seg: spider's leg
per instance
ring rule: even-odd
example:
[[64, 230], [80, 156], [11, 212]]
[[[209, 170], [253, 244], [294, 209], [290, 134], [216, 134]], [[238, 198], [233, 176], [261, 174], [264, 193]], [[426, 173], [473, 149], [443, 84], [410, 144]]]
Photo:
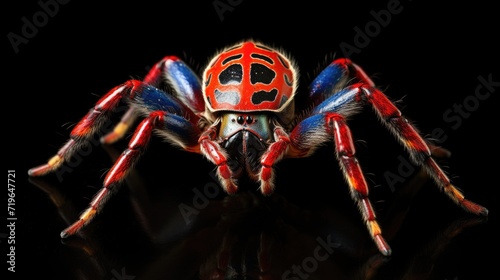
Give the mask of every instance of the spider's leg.
[[261, 192], [265, 195], [269, 195], [273, 193], [274, 189], [274, 176], [273, 167], [278, 161], [284, 157], [288, 149], [290, 142], [289, 136], [282, 127], [276, 126], [274, 130], [274, 134], [275, 140], [268, 148], [261, 158], [261, 170], [259, 176], [261, 184], [260, 188]]
[[199, 135], [200, 131], [196, 126], [184, 117], [161, 110], [152, 112], [140, 123], [128, 144], [128, 147], [119, 157], [104, 179], [103, 186], [91, 202], [86, 210], [80, 215], [79, 220], [68, 227], [61, 233], [61, 237], [67, 237], [76, 233], [84, 226], [89, 223], [102, 208], [113, 192], [122, 182], [127, 174], [138, 160], [141, 154], [145, 149], [150, 140], [152, 134], [155, 129], [172, 142], [178, 142], [178, 145], [182, 146], [187, 150], [194, 150], [198, 149], [195, 135]]
[[[409, 153], [412, 160], [415, 164], [423, 166], [440, 188], [457, 204], [461, 206], [468, 211], [478, 215], [488, 215], [488, 210], [482, 206], [464, 198], [464, 195], [452, 184], [450, 180], [433, 158], [431, 154], [431, 147], [423, 138], [413, 125], [404, 117], [396, 106], [388, 99], [386, 95], [379, 90], [371, 86], [362, 83], [358, 83], [350, 86], [344, 90], [332, 96], [316, 107], [312, 114], [333, 111], [342, 111], [345, 115], [350, 113], [353, 102], [360, 102], [367, 101], [372, 107], [382, 122], [396, 137]], [[343, 92], [350, 92], [347, 95]]]
[[[344, 58], [339, 58], [330, 63], [312, 82], [309, 86], [309, 99], [314, 106], [322, 104], [322, 112], [330, 111], [337, 112], [348, 115], [354, 113], [358, 104], [349, 105], [352, 101], [353, 94], [349, 91], [336, 92], [342, 89], [348, 81], [351, 75], [359, 81], [373, 86], [373, 82], [363, 70], [348, 59]], [[275, 142], [271, 144], [267, 151], [262, 157], [261, 161], [262, 167], [260, 175], [262, 193], [267, 195], [272, 193], [274, 189], [272, 166], [284, 156], [289, 148], [290, 139], [282, 127], [276, 126], [274, 132]], [[287, 156], [300, 157], [310, 155], [314, 149], [296, 149], [291, 146], [291, 152]], [[335, 94], [334, 100], [324, 101], [333, 94]], [[312, 114], [317, 114], [320, 110], [316, 109]]]
[[[128, 101], [135, 99], [139, 102], [146, 102], [150, 104], [155, 104], [160, 108], [149, 108], [149, 111], [165, 109], [165, 110], [188, 118], [192, 123], [196, 123], [200, 119], [192, 111], [173, 97], [153, 87], [136, 80], [130, 80], [114, 88], [101, 98], [96, 104], [79, 122], [73, 129], [70, 134], [70, 138], [62, 148], [45, 164], [37, 167], [32, 168], [27, 172], [31, 176], [41, 176], [54, 171], [63, 165], [64, 162], [68, 160], [81, 148], [92, 141], [96, 134], [100, 133], [103, 128], [109, 121], [109, 115], [118, 109], [118, 104], [124, 99]], [[159, 101], [154, 100], [156, 97]]]
[[70, 134], [70, 138], [46, 164], [32, 168], [27, 172], [31, 176], [41, 176], [54, 171], [61, 166], [64, 162], [68, 160], [80, 149], [82, 145], [89, 143], [94, 135], [99, 132], [107, 121], [109, 121], [109, 116], [111, 112], [117, 109], [119, 103], [124, 97], [129, 95], [137, 82], [132, 81], [128, 81], [123, 84], [115, 87], [108, 92], [107, 94], [100, 98], [96, 104], [79, 122], [73, 129]]
[[351, 82], [350, 79], [354, 78], [356, 82], [361, 82], [374, 87], [374, 83], [363, 70], [349, 59], [345, 58], [340, 58], [333, 61], [319, 73], [309, 86], [308, 90], [310, 99], [315, 106], [323, 101], [328, 97], [344, 87], [346, 83]]
[[148, 84], [155, 83], [152, 85], [157, 86], [158, 82], [158, 79], [163, 77], [173, 88], [174, 92], [172, 94], [189, 108], [196, 114], [204, 112], [205, 108], [205, 104], [202, 91], [201, 82], [196, 73], [184, 62], [176, 56], [168, 56], [164, 58], [153, 67], [145, 78], [144, 82]]
[[122, 117], [120, 121], [113, 129], [113, 130], [100, 138], [100, 142], [104, 144], [108, 144], [109, 145], [114, 143], [123, 138], [123, 137], [130, 128], [134, 123], [137, 118], [137, 113], [133, 108], [129, 108], [125, 114]]
[[[292, 157], [305, 157], [310, 155], [320, 146], [311, 145], [301, 146], [301, 143], [308, 143], [317, 138], [318, 134], [306, 127], [294, 130], [294, 141], [296, 145], [290, 145], [290, 138], [283, 128], [277, 125], [274, 130], [274, 134], [275, 142], [272, 143], [262, 157], [261, 162], [262, 168], [260, 173], [261, 189], [262, 193], [268, 195], [272, 193], [274, 189], [273, 177], [274, 173], [272, 167], [285, 156]], [[359, 89], [348, 87], [335, 93], [322, 102], [310, 113], [311, 115], [320, 114], [326, 112], [335, 112], [347, 116], [354, 114], [360, 106], [357, 102], [353, 102], [359, 91]], [[317, 86], [311, 87], [317, 90], [312, 96], [313, 99], [325, 99], [324, 96], [314, 95], [319, 94], [323, 95], [332, 90], [331, 85], [325, 85], [319, 80], [327, 81], [328, 79], [320, 75], [316, 82]], [[322, 75], [330, 75], [339, 76], [345, 74], [341, 64], [333, 63], [322, 72]], [[318, 144], [322, 141], [327, 141], [331, 138], [319, 137]]]
[[233, 194], [237, 192], [238, 188], [236, 184], [233, 180], [233, 176], [232, 172], [227, 163], [228, 156], [225, 152], [215, 140], [217, 136], [217, 126], [219, 125], [219, 121], [216, 122], [205, 130], [199, 139], [199, 142], [201, 151], [211, 162], [217, 166], [217, 174], [225, 191], [229, 194]]
[[345, 178], [349, 185], [352, 197], [357, 203], [372, 237], [381, 253], [385, 255], [391, 255], [391, 249], [383, 237], [372, 205], [368, 197], [369, 191], [364, 175], [356, 157], [352, 136], [343, 114], [349, 115], [354, 113], [359, 105], [356, 101], [360, 91], [357, 87], [348, 87], [327, 98], [311, 112], [312, 115], [297, 124], [289, 135], [278, 125], [275, 129], [275, 142], [269, 146], [261, 161], [262, 167], [261, 176], [261, 191], [265, 194], [271, 193], [273, 189], [272, 178], [273, 171], [272, 166], [284, 156], [293, 157], [306, 157], [310, 155], [319, 147], [333, 138], [335, 142], [336, 154]]
[[[431, 150], [435, 153], [441, 153], [446, 154], [448, 152], [427, 142], [419, 133], [413, 125], [405, 118], [394, 104], [379, 90], [375, 86], [373, 82], [363, 70], [363, 69], [348, 59], [337, 59], [324, 69], [315, 79], [312, 83], [309, 89], [309, 95], [312, 100], [330, 99], [329, 101], [325, 101], [318, 105], [313, 112], [313, 114], [330, 111], [334, 111], [341, 112], [342, 115], [347, 116], [354, 114], [356, 111], [350, 108], [357, 108], [351, 103], [360, 103], [366, 101], [370, 104], [383, 123], [396, 137], [408, 151], [413, 162], [424, 167], [440, 188], [456, 203], [468, 211], [480, 215], [488, 215], [488, 210], [482, 206], [464, 198], [463, 194], [454, 186], [451, 183], [449, 179], [432, 157]], [[340, 81], [346, 77], [354, 77], [357, 83], [353, 84], [345, 89], [351, 91], [355, 94], [344, 95], [345, 90], [331, 95], [331, 92], [335, 90]]]
[[429, 146], [417, 130], [401, 113], [398, 109], [387, 97], [384, 93], [377, 89], [367, 85], [359, 84], [352, 87], [358, 87], [363, 96], [372, 106], [382, 122], [395, 136], [406, 149], [414, 163], [420, 166], [423, 166], [439, 187], [457, 204], [466, 210], [477, 215], [488, 216], [488, 210], [484, 207], [469, 200], [465, 199], [463, 194], [453, 185], [448, 177], [432, 157], [431, 151]]
[[[173, 95], [190, 108], [194, 113], [199, 114], [204, 111], [204, 102], [202, 94], [201, 83], [198, 77], [189, 66], [185, 64], [182, 60], [175, 56], [166, 56], [154, 65], [143, 80], [144, 83], [158, 88], [164, 79], [174, 89]], [[113, 143], [122, 138], [127, 131], [132, 125], [135, 120], [137, 115], [134, 109], [130, 108], [124, 115], [119, 123], [115, 127], [113, 131], [101, 138], [101, 142], [108, 144]]]
[[[289, 136], [290, 142], [290, 146], [287, 155], [293, 157], [304, 157], [309, 155], [322, 144], [334, 138], [335, 148], [337, 158], [344, 176], [350, 188], [350, 192], [353, 199], [357, 204], [372, 238], [375, 242], [379, 250], [382, 254], [387, 256], [391, 254], [391, 250], [389, 246], [382, 235], [382, 232], [377, 220], [375, 212], [369, 199], [369, 189], [360, 165], [357, 160], [353, 140], [350, 129], [347, 124], [344, 116], [335, 112], [327, 111], [310, 116], [299, 123], [292, 131]], [[339, 93], [346, 98], [353, 95], [353, 90], [347, 89]]]
[[158, 127], [162, 124], [164, 113], [160, 112], [155, 112], [141, 122], [131, 140], [129, 143], [128, 147], [121, 155], [107, 174], [104, 180], [103, 186], [99, 192], [97, 193], [87, 209], [80, 215], [79, 220], [71, 225], [61, 232], [61, 237], [64, 238], [74, 234], [80, 230], [85, 225], [92, 220], [92, 219], [102, 207], [104, 203], [115, 188], [123, 179], [137, 159], [140, 153], [145, 147], [149, 141], [154, 127]]

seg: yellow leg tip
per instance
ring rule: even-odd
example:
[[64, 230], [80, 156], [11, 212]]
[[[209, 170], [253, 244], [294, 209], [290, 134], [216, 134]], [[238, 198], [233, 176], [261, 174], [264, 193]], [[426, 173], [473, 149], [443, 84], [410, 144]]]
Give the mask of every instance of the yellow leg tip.
[[63, 158], [58, 155], [56, 155], [49, 159], [48, 164], [50, 167], [54, 167], [54, 168], [58, 166], [62, 163], [63, 159]]
[[114, 132], [115, 133], [121, 136], [122, 134], [123, 136], [128, 129], [129, 127], [129, 125], [123, 122], [121, 122], [115, 127]]
[[111, 144], [117, 141], [124, 136], [127, 130], [129, 129], [129, 125], [128, 124], [124, 122], [120, 122], [114, 129], [111, 133], [110, 133], [101, 138], [101, 142], [105, 144]]
[[381, 231], [380, 227], [376, 221], [370, 221], [368, 222], [370, 231], [373, 237], [374, 236], [381, 235]]
[[97, 211], [92, 208], [90, 208], [85, 211], [85, 212], [81, 214], [80, 219], [81, 220], [86, 221], [90, 219], [94, 216], [96, 212]]

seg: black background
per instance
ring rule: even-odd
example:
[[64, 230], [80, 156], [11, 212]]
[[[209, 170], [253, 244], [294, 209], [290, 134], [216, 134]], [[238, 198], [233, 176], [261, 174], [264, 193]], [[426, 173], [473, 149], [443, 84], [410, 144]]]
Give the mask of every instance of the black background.
[[[363, 47], [356, 42], [356, 28], [364, 29], [374, 23], [373, 11], [387, 10], [388, 4], [395, 1], [331, 1], [328, 5], [318, 1], [134, 1], [131, 4], [73, 0], [61, 6], [16, 52], [8, 37], [11, 32], [22, 36], [23, 16], [33, 23], [33, 15], [43, 10], [37, 1], [3, 5], [4, 31], [3, 95], [5, 96], [3, 150], [7, 152], [7, 170], [16, 169], [15, 273], [8, 272], [6, 261], [1, 261], [8, 280], [27, 275], [48, 279], [120, 279], [117, 274], [133, 275], [135, 279], [157, 279], [149, 274], [164, 275], [164, 279], [197, 279], [203, 259], [223, 237], [213, 230], [218, 202], [225, 198], [221, 192], [215, 201], [201, 211], [199, 225], [190, 231], [186, 229], [177, 205], [192, 205], [193, 188], [203, 191], [207, 183], [213, 183], [210, 173], [214, 167], [199, 155], [180, 152], [155, 138], [133, 174], [141, 183], [128, 182], [106, 206], [105, 210], [86, 231], [84, 238], [60, 242], [59, 231], [75, 220], [98, 190], [105, 172], [113, 164], [105, 149], [97, 146], [71, 174], [66, 174], [62, 182], [51, 175], [36, 182], [28, 182], [27, 169], [43, 163], [65, 142], [73, 124], [85, 114], [105, 91], [131, 78], [143, 78], [148, 68], [165, 55], [176, 55], [188, 62], [199, 73], [212, 54], [227, 45], [250, 37], [282, 47], [294, 57], [301, 70], [301, 91], [312, 76], [335, 56], [343, 56], [341, 45], [349, 44], [359, 50], [349, 56], [367, 72], [426, 137], [440, 128], [448, 138], [440, 144], [452, 152], [452, 157], [439, 161], [465, 196], [486, 206], [491, 211], [487, 222], [451, 232], [447, 225], [467, 216], [431, 183], [426, 183], [414, 197], [401, 229], [390, 242], [395, 254], [370, 277], [360, 279], [490, 279], [496, 272], [497, 231], [494, 228], [498, 220], [497, 85], [488, 97], [477, 102], [474, 96], [480, 76], [498, 81], [498, 14], [491, 5], [479, 2], [436, 6], [420, 1], [399, 1], [401, 12], [391, 15], [386, 26], [380, 27]], [[343, 279], [324, 272], [337, 265], [350, 279], [374, 252], [334, 157], [332, 144], [321, 149], [313, 158], [285, 161], [278, 165], [276, 199], [281, 198], [305, 212], [309, 221], [333, 212], [349, 222], [324, 223], [341, 234], [347, 235], [354, 249], [365, 248], [363, 256], [346, 257], [345, 252], [335, 252], [309, 279]], [[359, 157], [371, 187], [375, 209], [383, 215], [398, 193], [393, 193], [384, 176], [388, 172], [397, 174], [402, 160], [408, 157], [369, 110], [351, 121]], [[318, 244], [314, 243], [318, 234], [298, 229], [313, 245], [304, 248], [301, 239], [282, 240], [284, 257], [279, 252], [272, 257], [286, 259], [294, 251], [299, 257], [282, 268], [275, 266], [278, 276], [293, 264], [300, 264]], [[240, 241], [255, 235], [253, 230], [269, 219], [269, 213], [252, 213], [250, 221], [233, 213], [227, 214], [240, 230], [230, 230]], [[466, 117], [454, 113], [455, 122], [444, 118], [445, 112], [467, 101], [470, 109]], [[1, 231], [2, 260], [9, 254], [5, 228]], [[143, 225], [149, 223], [159, 240], [150, 240]], [[231, 9], [217, 12], [214, 3], [232, 4]], [[8, 188], [3, 191], [3, 214], [6, 215]], [[410, 182], [410, 178], [392, 186], [397, 190]], [[121, 141], [111, 148], [120, 151], [127, 144]], [[232, 202], [247, 199], [244, 191]], [[139, 216], [136, 205], [147, 215]], [[204, 217], [203, 210], [216, 211]]]

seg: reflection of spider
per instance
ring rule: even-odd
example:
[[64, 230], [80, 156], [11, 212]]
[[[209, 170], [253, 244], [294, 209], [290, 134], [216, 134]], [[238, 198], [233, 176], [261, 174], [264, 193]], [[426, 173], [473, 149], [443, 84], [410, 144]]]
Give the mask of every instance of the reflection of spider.
[[[182, 198], [174, 188], [167, 191], [161, 186], [146, 183], [135, 169], [126, 178], [127, 189], [135, 195], [130, 197], [130, 205], [134, 214], [132, 219], [114, 215], [128, 209], [122, 205], [109, 208], [114, 212], [105, 214], [91, 227], [79, 235], [85, 239], [73, 238], [64, 241], [71, 256], [64, 266], [71, 275], [77, 274], [79, 279], [121, 279], [139, 278], [144, 280], [169, 279], [203, 280], [228, 279], [258, 279], [262, 280], [285, 279], [352, 279], [367, 280], [390, 279], [445, 279], [444, 275], [456, 275], [454, 270], [443, 272], [444, 263], [456, 263], [446, 253], [450, 251], [450, 244], [464, 229], [483, 223], [485, 219], [460, 215], [452, 219], [447, 214], [433, 226], [429, 227], [429, 221], [416, 219], [410, 214], [412, 201], [428, 181], [428, 177], [422, 169], [396, 191], [379, 218], [386, 227], [385, 237], [400, 247], [405, 246], [405, 250], [398, 250], [398, 258], [386, 258], [380, 255], [363, 228], [352, 216], [334, 206], [316, 201], [313, 207], [294, 204], [278, 194], [265, 198], [248, 191], [211, 200], [200, 214], [190, 224], [186, 224], [177, 208], [179, 200], [189, 203], [191, 197]], [[69, 223], [77, 214], [73, 200], [64, 195], [59, 187], [52, 186], [48, 180], [34, 178], [29, 180], [48, 194], [65, 220]], [[418, 233], [419, 238], [415, 240], [414, 222], [418, 228], [424, 222], [430, 235]], [[105, 148], [113, 159], [118, 158], [119, 153], [112, 145]], [[129, 237], [119, 234], [126, 228], [133, 232], [134, 242], [130, 242]], [[163, 177], [159, 175], [153, 175], [153, 182]], [[411, 220], [411, 227], [404, 226], [407, 219]], [[124, 227], [123, 221], [131, 222]]]
[[[392, 102], [379, 90], [361, 68], [347, 59], [336, 59], [314, 79], [307, 92], [310, 103], [309, 109], [296, 114], [294, 102], [299, 76], [294, 62], [282, 52], [257, 42], [249, 40], [234, 45], [223, 50], [212, 59], [203, 73], [202, 82], [188, 66], [176, 57], [169, 56], [157, 63], [143, 81], [131, 80], [114, 88], [98, 101], [96, 105], [72, 130], [70, 139], [48, 163], [30, 170], [30, 176], [39, 176], [55, 170], [91, 139], [122, 100], [128, 102], [131, 107], [115, 130], [103, 138], [104, 142], [111, 143], [122, 137], [138, 112], [144, 116], [127, 147], [106, 176], [103, 187], [97, 194], [79, 220], [63, 231], [61, 237], [75, 234], [96, 215], [114, 189], [124, 178], [148, 143], [153, 131], [157, 131], [171, 143], [191, 152], [201, 153], [217, 166], [217, 173], [226, 192], [233, 195], [238, 189], [237, 179], [245, 174], [259, 183], [261, 192], [266, 196], [274, 192], [273, 167], [281, 158], [296, 158], [309, 156], [321, 145], [334, 139], [337, 157], [351, 191], [352, 197], [357, 203], [372, 237], [382, 254], [390, 256], [391, 250], [383, 237], [373, 208], [368, 196], [368, 186], [356, 157], [352, 136], [345, 119], [355, 114], [363, 104], [371, 105], [382, 122], [400, 141], [416, 164], [423, 166], [443, 191], [455, 202], [470, 212], [481, 215], [487, 215], [487, 209], [464, 198], [433, 159], [428, 145]], [[168, 83], [168, 92], [158, 88], [165, 78]]]

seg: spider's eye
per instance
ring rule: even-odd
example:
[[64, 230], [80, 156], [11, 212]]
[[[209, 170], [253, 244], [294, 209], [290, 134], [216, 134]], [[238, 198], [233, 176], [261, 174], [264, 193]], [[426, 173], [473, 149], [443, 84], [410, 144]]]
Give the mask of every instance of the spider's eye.
[[245, 121], [244, 117], [243, 116], [239, 116], [237, 117], [237, 121], [239, 124], [243, 124]]
[[246, 121], [247, 124], [252, 124], [253, 123], [253, 119], [252, 116], [247, 116]]

